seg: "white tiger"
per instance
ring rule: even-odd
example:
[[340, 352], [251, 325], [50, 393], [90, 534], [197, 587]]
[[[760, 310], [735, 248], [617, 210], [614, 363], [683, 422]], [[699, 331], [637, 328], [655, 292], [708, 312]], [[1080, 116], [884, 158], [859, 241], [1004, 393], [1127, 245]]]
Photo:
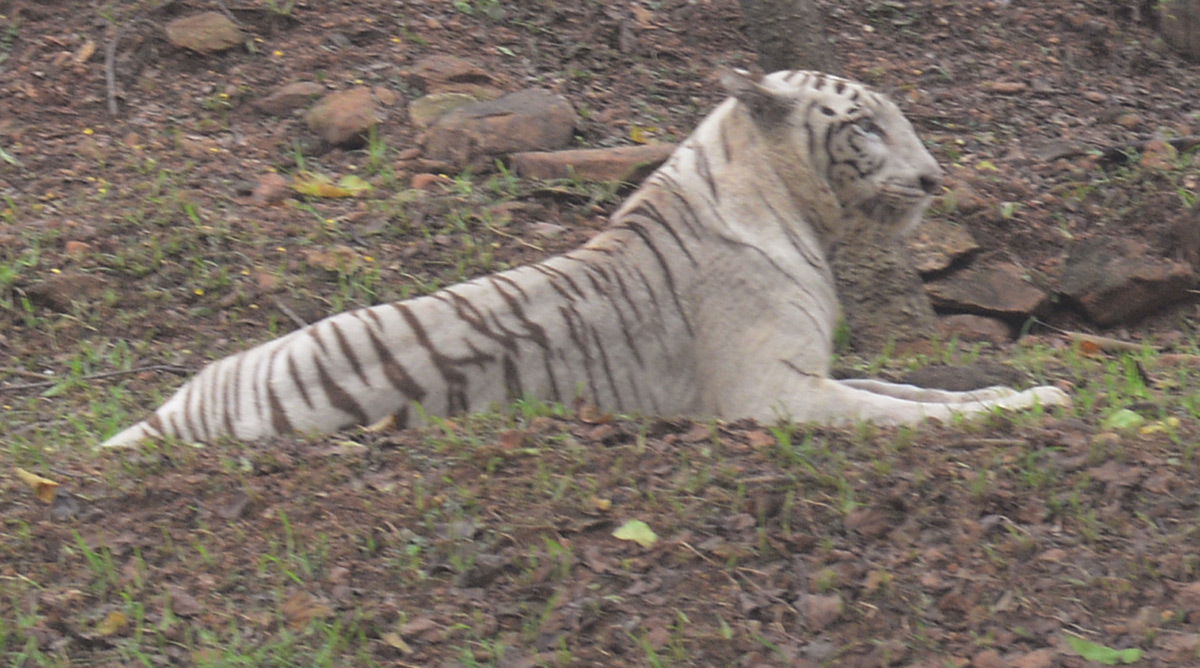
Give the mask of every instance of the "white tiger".
[[724, 72], [721, 80], [730, 95], [612, 217], [612, 226], [573, 252], [443, 289], [429, 296], [343, 313], [209, 365], [145, 420], [108, 439], [103, 446], [125, 446], [165, 434], [198, 443], [224, 436], [253, 439], [294, 432], [330, 432], [395, 416], [399, 425], [415, 425], [425, 415], [441, 416], [481, 409], [525, 395], [567, 404], [579, 396], [605, 410], [772, 421], [782, 418], [835, 425], [864, 421], [894, 425], [1002, 408], [1069, 404], [1066, 394], [1050, 386], [1018, 392], [1004, 387], [957, 394], [871, 380], [835, 380], [828, 377], [838, 305], [826, 255], [832, 242], [863, 224], [886, 225], [899, 233], [917, 225], [944, 175], [895, 104], [866, 86], [820, 73], [784, 70], [759, 79], [742, 72]]

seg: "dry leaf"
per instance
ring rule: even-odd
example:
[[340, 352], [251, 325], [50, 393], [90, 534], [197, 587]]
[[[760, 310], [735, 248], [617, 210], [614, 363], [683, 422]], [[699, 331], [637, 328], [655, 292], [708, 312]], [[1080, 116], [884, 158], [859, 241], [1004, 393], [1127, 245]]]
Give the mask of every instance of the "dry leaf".
[[312, 620], [332, 615], [332, 610], [306, 591], [301, 590], [293, 593], [282, 603], [281, 610], [291, 629], [297, 631], [304, 629]]
[[96, 635], [103, 637], [112, 635], [118, 632], [125, 627], [128, 622], [126, 615], [119, 611], [112, 611], [96, 626]]
[[97, 47], [95, 42], [89, 38], [85, 42], [75, 54], [74, 59], [77, 64], [82, 64], [89, 60], [95, 52]]
[[414, 650], [403, 639], [397, 632], [387, 632], [381, 635], [381, 639], [385, 644], [398, 650], [403, 654], [412, 654]]
[[339, 198], [354, 197], [371, 189], [370, 183], [355, 175], [347, 175], [343, 177], [335, 184], [330, 177], [322, 174], [306, 171], [300, 171], [295, 174], [291, 185], [292, 189], [301, 194], [324, 198]]
[[16, 468], [15, 470], [18, 477], [28, 485], [34, 492], [37, 499], [43, 503], [48, 504], [52, 503], [56, 496], [59, 483], [32, 473], [21, 468]]

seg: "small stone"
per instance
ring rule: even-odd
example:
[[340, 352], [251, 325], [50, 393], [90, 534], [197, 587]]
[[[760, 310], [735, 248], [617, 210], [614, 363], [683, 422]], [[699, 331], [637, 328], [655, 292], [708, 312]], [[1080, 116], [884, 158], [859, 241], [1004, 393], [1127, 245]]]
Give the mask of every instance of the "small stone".
[[409, 103], [408, 108], [409, 119], [414, 126], [423, 129], [428, 127], [439, 118], [459, 108], [478, 101], [478, 99], [466, 93], [449, 93], [432, 93], [413, 100]]
[[1104, 103], [1108, 100], [1108, 96], [1106, 94], [1095, 91], [1088, 91], [1083, 94], [1085, 99], [1095, 103]]
[[67, 254], [71, 256], [81, 256], [91, 252], [92, 248], [88, 243], [75, 240], [65, 242], [64, 249]]
[[801, 609], [804, 611], [806, 626], [813, 631], [820, 631], [826, 628], [840, 617], [842, 610], [842, 599], [838, 594], [831, 595], [806, 595], [801, 602]]
[[649, 144], [645, 145], [595, 149], [584, 149], [549, 152], [524, 152], [511, 155], [513, 167], [518, 174], [527, 178], [548, 179], [576, 178], [587, 181], [620, 181], [634, 184], [639, 183], [671, 155], [676, 147], [672, 144]]
[[292, 82], [277, 89], [269, 95], [253, 103], [256, 108], [265, 113], [276, 115], [284, 115], [306, 105], [326, 91], [325, 86], [314, 82]]
[[168, 23], [165, 28], [168, 39], [174, 46], [206, 54], [220, 52], [241, 44], [244, 38], [241, 32], [231, 20], [220, 12], [206, 12], [176, 19]]
[[1028, 85], [1021, 82], [990, 82], [984, 86], [988, 91], [1000, 94], [1019, 94], [1028, 91]]
[[491, 72], [476, 64], [464, 59], [447, 55], [435, 55], [421, 59], [406, 72], [406, 79], [412, 85], [424, 90], [427, 94], [448, 93], [459, 93], [466, 94], [477, 100], [493, 99], [502, 95], [503, 81]]
[[493, 156], [524, 151], [544, 151], [565, 148], [572, 140], [577, 119], [574, 109], [564, 97], [539, 89], [527, 89], [491, 101], [469, 104], [439, 118], [426, 134], [423, 147], [426, 155], [435, 160], [444, 160], [460, 167], [491, 160]]
[[972, 659], [970, 664], [971, 668], [1006, 668], [1007, 664], [1003, 660], [998, 652], [992, 648], [978, 652]]
[[291, 193], [287, 179], [275, 172], [270, 172], [259, 177], [252, 194], [252, 201], [258, 205], [265, 205], [280, 202], [289, 197]]
[[553, 239], [562, 235], [567, 230], [564, 226], [548, 222], [536, 222], [530, 224], [528, 228], [531, 234], [546, 239]]
[[429, 173], [419, 173], [412, 176], [411, 185], [412, 189], [424, 190], [428, 189], [441, 180], [440, 175]]
[[978, 250], [979, 245], [966, 227], [939, 220], [931, 219], [923, 222], [907, 242], [912, 253], [913, 260], [919, 273], [926, 274], [942, 271], [948, 268], [957, 261], [968, 256]]
[[1127, 129], [1135, 129], [1143, 124], [1143, 120], [1140, 115], [1130, 112], [1122, 114], [1116, 118], [1115, 122], [1119, 125]]
[[328, 94], [305, 114], [306, 123], [313, 132], [328, 144], [353, 148], [364, 144], [370, 128], [379, 123], [382, 115], [376, 107], [374, 98], [370, 89], [363, 86]]

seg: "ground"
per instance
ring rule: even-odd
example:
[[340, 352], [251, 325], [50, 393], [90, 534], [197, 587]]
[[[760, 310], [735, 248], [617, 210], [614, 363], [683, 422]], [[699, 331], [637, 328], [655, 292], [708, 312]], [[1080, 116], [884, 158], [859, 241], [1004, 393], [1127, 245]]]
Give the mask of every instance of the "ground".
[[[1053, 327], [1087, 327], [1066, 305], [1014, 346], [984, 349], [946, 342], [917, 358], [841, 359], [854, 372], [897, 378], [912, 367], [986, 359], [1071, 390], [1075, 407], [910, 429], [833, 429], [596, 415], [528, 402], [420, 431], [364, 433], [195, 448], [170, 445], [100, 454], [92, 446], [150, 409], [202, 363], [348, 307], [402, 298], [571, 247], [598, 229], [625, 191], [602, 185], [527, 182], [504, 172], [449, 175], [425, 191], [408, 187], [422, 165], [400, 103], [363, 150], [322, 150], [297, 119], [262, 115], [251, 103], [291, 80], [381, 86], [413, 99], [404, 70], [425, 56], [451, 53], [484, 66], [507, 89], [540, 85], [567, 96], [581, 113], [580, 147], [681, 139], [720, 97], [714, 69], [755, 63], [733, 0], [644, 2], [433, 0], [306, 3], [250, 0], [236, 3], [0, 2], [0, 420], [5, 466], [0, 478], [0, 651], [10, 665], [467, 665], [1084, 666], [1129, 659], [1150, 667], [1200, 664], [1200, 385], [1193, 305], [1105, 334], [1140, 344], [1127, 351], [1070, 343]], [[989, 254], [1019, 262], [1034, 280], [1053, 286], [1070, 242], [1099, 235], [1140, 239], [1149, 253], [1196, 261], [1192, 156], [1154, 148], [1102, 167], [1091, 150], [1196, 133], [1200, 77], [1156, 39], [1139, 2], [849, 1], [824, 3], [845, 73], [892, 93], [951, 176], [932, 215], [969, 227]], [[160, 29], [173, 17], [215, 8], [229, 11], [248, 34], [248, 47], [203, 57], [168, 45]], [[304, 169], [336, 177], [358, 173], [374, 187], [364, 197], [261, 204], [250, 195], [264, 175]], [[612, 535], [629, 520], [644, 522], [658, 539], [645, 545]], [[60, 484], [52, 503], [42, 503], [19, 470]]]

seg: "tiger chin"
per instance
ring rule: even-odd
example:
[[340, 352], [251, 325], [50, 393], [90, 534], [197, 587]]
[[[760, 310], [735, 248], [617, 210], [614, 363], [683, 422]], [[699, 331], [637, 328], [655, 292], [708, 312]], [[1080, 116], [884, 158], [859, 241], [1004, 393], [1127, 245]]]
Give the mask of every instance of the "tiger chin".
[[773, 421], [780, 418], [838, 426], [863, 421], [888, 425], [1033, 406], [1069, 405], [1069, 397], [1055, 386], [951, 392], [872, 380], [834, 380], [828, 375], [838, 304], [827, 256], [831, 244], [865, 225], [885, 226], [899, 234], [918, 224], [944, 174], [895, 103], [862, 84], [816, 72], [782, 71], [762, 77], [726, 70], [720, 80], [730, 94], [613, 215], [610, 227], [576, 250], [540, 262], [459, 284], [424, 297], [342, 313], [209, 365], [146, 419], [105, 441], [103, 446], [128, 446], [163, 435], [198, 443], [226, 437], [248, 440], [290, 433], [328, 433], [393, 417], [399, 426], [414, 426], [425, 418], [480, 410], [524, 396], [565, 403], [581, 398], [607, 411]]

